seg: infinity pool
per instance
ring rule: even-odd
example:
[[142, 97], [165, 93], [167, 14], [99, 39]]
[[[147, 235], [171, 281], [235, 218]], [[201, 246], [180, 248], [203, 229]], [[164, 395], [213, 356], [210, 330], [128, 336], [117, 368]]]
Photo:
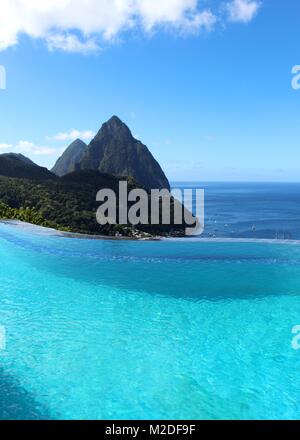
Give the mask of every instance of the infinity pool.
[[0, 325], [6, 328], [6, 350], [0, 351], [0, 419], [280, 419], [297, 419], [300, 413], [300, 352], [292, 349], [292, 327], [300, 323], [300, 246], [292, 244], [180, 241], [143, 242], [70, 239], [2, 223], [0, 227]]

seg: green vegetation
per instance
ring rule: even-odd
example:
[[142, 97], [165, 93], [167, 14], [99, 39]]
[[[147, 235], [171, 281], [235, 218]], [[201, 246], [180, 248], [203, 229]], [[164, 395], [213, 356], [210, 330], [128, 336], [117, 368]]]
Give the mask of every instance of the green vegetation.
[[[94, 234], [115, 235], [114, 228], [109, 225], [101, 227], [96, 220], [96, 211], [99, 205], [96, 201], [96, 195], [98, 190], [107, 187], [115, 190], [118, 186], [118, 179], [108, 176], [104, 176], [96, 172], [91, 172], [95, 175], [91, 177], [91, 173], [89, 172], [77, 175], [75, 172], [72, 180], [72, 174], [64, 178], [44, 181], [34, 181], [27, 179], [23, 179], [0, 176], [0, 201], [7, 206], [16, 210], [9, 212], [5, 215], [17, 213], [22, 214], [23, 217], [17, 219], [44, 226], [51, 226], [59, 229], [66, 228], [71, 231], [89, 234]], [[24, 207], [27, 207], [27, 215], [26, 219], [24, 218]], [[29, 220], [30, 212], [35, 214]], [[38, 219], [36, 215], [40, 216]]]
[[0, 201], [0, 220], [17, 220], [37, 225], [45, 227], [52, 228], [63, 231], [68, 232], [73, 232], [69, 228], [63, 227], [59, 225], [54, 222], [48, 221], [44, 218], [43, 218], [41, 214], [34, 209], [30, 207], [17, 209], [18, 208], [12, 208]]
[[[118, 232], [125, 236], [136, 236], [137, 231], [154, 235], [165, 235], [171, 232], [176, 234], [182, 232], [184, 225], [173, 227], [169, 225], [157, 225], [153, 226], [141, 225], [135, 229], [128, 225], [106, 225], [102, 226], [97, 223], [96, 214], [99, 204], [96, 200], [96, 193], [103, 188], [111, 188], [117, 195], [119, 191], [119, 181], [125, 177], [116, 177], [96, 171], [88, 171], [78, 171], [59, 178], [41, 181], [0, 176], [0, 201], [1, 205], [0, 218], [4, 219], [15, 219], [47, 227], [73, 232], [77, 232], [85, 234], [114, 236]], [[138, 186], [132, 178], [127, 178], [129, 192]]]

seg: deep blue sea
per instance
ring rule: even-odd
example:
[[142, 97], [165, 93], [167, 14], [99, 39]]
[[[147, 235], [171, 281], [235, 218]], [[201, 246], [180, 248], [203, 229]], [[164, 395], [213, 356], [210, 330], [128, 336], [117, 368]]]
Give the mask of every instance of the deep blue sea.
[[[300, 352], [292, 348], [292, 328], [300, 323], [300, 245], [280, 242], [208, 242], [190, 239], [141, 242], [132, 241], [86, 240], [62, 237], [39, 228], [0, 223], [0, 326], [6, 330], [6, 348], [0, 351], [0, 419], [298, 419], [300, 412]], [[261, 236], [272, 238], [278, 229], [290, 234], [289, 238], [298, 238], [300, 185], [231, 185], [209, 184], [207, 192], [208, 233], [254, 238], [251, 229], [254, 223]]]
[[300, 183], [209, 183], [173, 182], [171, 187], [182, 188], [204, 188], [205, 200], [205, 226], [204, 237], [260, 238], [300, 239]]

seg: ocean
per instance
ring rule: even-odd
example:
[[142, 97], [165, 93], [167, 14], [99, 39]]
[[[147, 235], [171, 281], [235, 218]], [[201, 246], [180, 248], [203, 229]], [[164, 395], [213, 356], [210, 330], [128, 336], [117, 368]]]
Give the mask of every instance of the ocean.
[[205, 200], [205, 224], [204, 237], [215, 237], [285, 239], [300, 239], [300, 183], [224, 183], [172, 182], [172, 188], [204, 188]]

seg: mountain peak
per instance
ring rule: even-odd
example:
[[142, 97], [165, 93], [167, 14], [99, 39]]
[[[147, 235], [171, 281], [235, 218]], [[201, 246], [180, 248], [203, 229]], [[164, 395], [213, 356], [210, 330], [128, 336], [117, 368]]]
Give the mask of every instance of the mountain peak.
[[75, 171], [77, 163], [81, 160], [87, 147], [87, 146], [82, 140], [78, 138], [70, 144], [63, 154], [57, 161], [52, 170], [52, 172], [59, 176], [66, 174], [69, 172]]
[[73, 143], [77, 143], [86, 144], [79, 138], [78, 138], [74, 140]]
[[108, 121], [103, 124], [97, 136], [100, 135], [100, 136], [104, 134], [114, 135], [124, 137], [132, 137], [131, 131], [128, 127], [118, 116], [114, 115]]
[[118, 116], [114, 115], [105, 123], [110, 124], [116, 124], [121, 125], [125, 124], [123, 122]]
[[146, 146], [134, 138], [128, 126], [117, 116], [114, 116], [104, 123], [94, 139], [91, 142], [85, 151], [82, 159], [80, 162], [78, 169], [85, 170], [95, 170], [116, 176], [132, 176], [139, 184], [147, 189], [155, 189], [170, 188], [169, 183], [163, 171]]

